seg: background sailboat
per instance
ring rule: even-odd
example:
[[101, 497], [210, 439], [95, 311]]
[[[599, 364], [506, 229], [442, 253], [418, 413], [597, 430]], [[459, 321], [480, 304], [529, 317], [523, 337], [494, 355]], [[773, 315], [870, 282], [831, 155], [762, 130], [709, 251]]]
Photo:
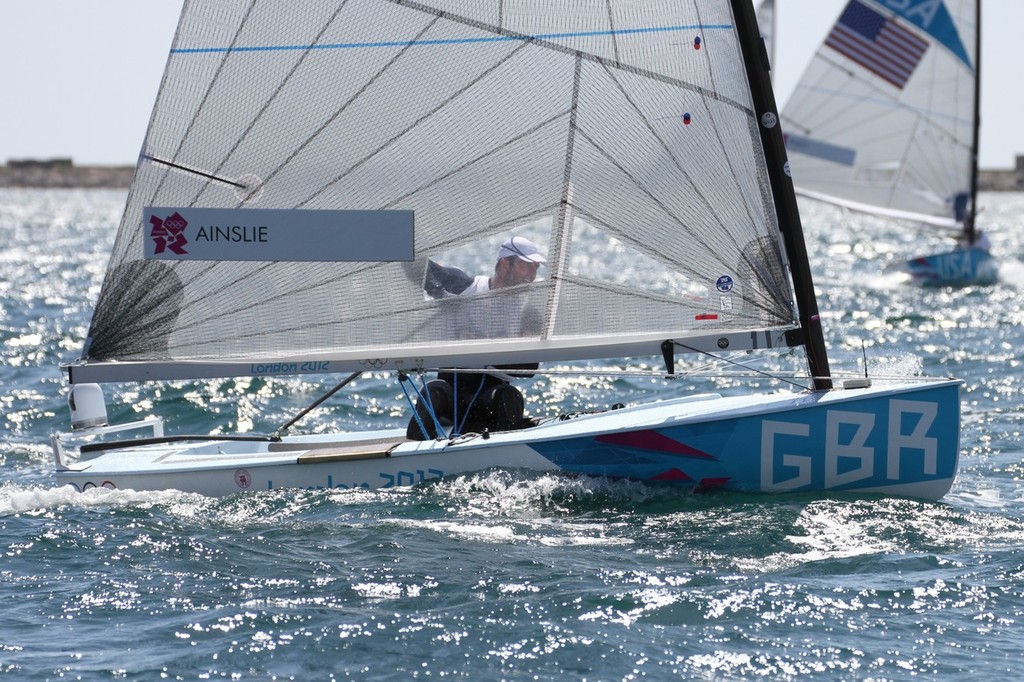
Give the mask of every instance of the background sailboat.
[[917, 223], [921, 230], [954, 232], [959, 245], [949, 252], [909, 260], [907, 267], [917, 282], [935, 285], [993, 284], [999, 269], [976, 225], [977, 167], [980, 73], [980, 0], [946, 0], [924, 3], [888, 3], [875, 0], [850, 0], [813, 58], [784, 109], [782, 117], [794, 180], [800, 194], [850, 208]]
[[[688, 487], [768, 491], [842, 490], [940, 497], [951, 487], [959, 457], [959, 380], [871, 382], [860, 377], [834, 390], [785, 149], [750, 0], [544, 4], [532, 0], [466, 3], [457, 13], [448, 2], [187, 2], [81, 358], [68, 366], [74, 436], [104, 437], [110, 432], [96, 382], [382, 371], [403, 383], [438, 368], [654, 355], [673, 374], [676, 354], [802, 349], [809, 365], [795, 392], [681, 395], [671, 400], [560, 416], [520, 430], [446, 433], [435, 440], [409, 441], [405, 429], [288, 436], [287, 425], [270, 434], [154, 435], [149, 440], [89, 443], [71, 457], [60, 434], [53, 441], [58, 480], [79, 487], [176, 488], [211, 494], [281, 487], [383, 487], [500, 466], [668, 482]], [[509, 234], [527, 235], [544, 256], [545, 274], [534, 281], [467, 298], [430, 296], [431, 263], [492, 262]], [[373, 248], [397, 245], [414, 215], [414, 253], [380, 256]], [[397, 236], [349, 242], [364, 224], [398, 226]], [[316, 228], [322, 240], [294, 244], [294, 234]]]

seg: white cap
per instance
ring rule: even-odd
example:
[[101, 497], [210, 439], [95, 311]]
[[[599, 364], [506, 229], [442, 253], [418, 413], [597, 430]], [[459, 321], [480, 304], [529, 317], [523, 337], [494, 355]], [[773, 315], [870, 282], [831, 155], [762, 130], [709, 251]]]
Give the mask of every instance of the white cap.
[[498, 252], [498, 261], [511, 256], [515, 256], [525, 261], [535, 263], [546, 263], [546, 258], [534, 243], [525, 237], [517, 236], [513, 236], [502, 244]]

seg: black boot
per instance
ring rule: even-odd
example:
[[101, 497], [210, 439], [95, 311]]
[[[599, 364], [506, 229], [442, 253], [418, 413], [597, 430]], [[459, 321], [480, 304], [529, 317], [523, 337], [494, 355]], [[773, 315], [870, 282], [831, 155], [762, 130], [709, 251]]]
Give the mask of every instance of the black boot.
[[[429, 405], [422, 400], [417, 400], [416, 415], [411, 418], [407, 428], [406, 437], [411, 440], [421, 441], [443, 437], [444, 433], [436, 433], [437, 429], [434, 417], [444, 426], [452, 426], [453, 402], [452, 386], [447, 382], [442, 380], [434, 380], [427, 384], [426, 389]], [[426, 435], [420, 427], [420, 421], [426, 430]], [[432, 407], [434, 416], [430, 415]]]

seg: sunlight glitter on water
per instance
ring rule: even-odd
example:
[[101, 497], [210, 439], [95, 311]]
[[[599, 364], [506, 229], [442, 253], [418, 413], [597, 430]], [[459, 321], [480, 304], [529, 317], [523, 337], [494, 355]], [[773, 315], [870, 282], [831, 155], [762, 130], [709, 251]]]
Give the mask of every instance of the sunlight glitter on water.
[[[891, 280], [885, 266], [940, 240], [829, 209], [809, 208], [804, 219], [833, 367], [861, 374], [865, 346], [871, 374], [940, 374], [964, 377], [961, 469], [952, 492], [936, 504], [881, 497], [837, 498], [684, 493], [662, 486], [501, 470], [386, 491], [271, 491], [213, 499], [192, 494], [53, 488], [48, 433], [68, 422], [58, 364], [78, 355], [124, 193], [0, 193], [0, 231], [12, 248], [0, 254], [0, 305], [8, 320], [0, 335], [6, 390], [0, 395], [6, 447], [0, 455], [8, 479], [0, 488], [5, 617], [0, 629], [0, 670], [18, 679], [130, 677], [195, 679], [257, 676], [370, 679], [1011, 679], [1020, 666], [1024, 612], [1024, 464], [1024, 386], [1019, 373], [1024, 315], [1018, 289], [1024, 277], [1024, 195], [982, 195], [995, 249], [1002, 255], [1004, 282], [984, 289], [922, 290]], [[110, 386], [107, 407], [117, 421], [156, 410], [179, 432], [275, 429], [341, 377]], [[556, 378], [526, 382], [531, 414], [546, 414], [701, 392], [748, 390], [749, 380], [686, 378], [668, 385], [651, 378]], [[375, 372], [298, 424], [297, 432], [403, 425], [408, 413], [392, 378]], [[803, 370], [798, 357], [773, 360], [767, 367]], [[678, 366], [700, 368], [704, 360], [686, 358]], [[634, 363], [658, 371], [659, 358]]]

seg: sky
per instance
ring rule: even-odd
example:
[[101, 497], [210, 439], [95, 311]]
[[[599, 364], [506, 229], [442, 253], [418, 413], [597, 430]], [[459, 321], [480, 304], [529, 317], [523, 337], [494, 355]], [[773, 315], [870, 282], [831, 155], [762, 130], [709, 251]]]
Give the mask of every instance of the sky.
[[[10, 159], [71, 157], [77, 165], [134, 165], [143, 140], [180, 11], [181, 0], [0, 0], [0, 164]], [[1012, 168], [1016, 154], [1024, 154], [1024, 94], [1020, 45], [1024, 16], [1024, 0], [987, 0], [983, 15], [981, 168]], [[776, 0], [778, 45], [774, 69], [777, 102], [782, 105], [847, 0]]]

